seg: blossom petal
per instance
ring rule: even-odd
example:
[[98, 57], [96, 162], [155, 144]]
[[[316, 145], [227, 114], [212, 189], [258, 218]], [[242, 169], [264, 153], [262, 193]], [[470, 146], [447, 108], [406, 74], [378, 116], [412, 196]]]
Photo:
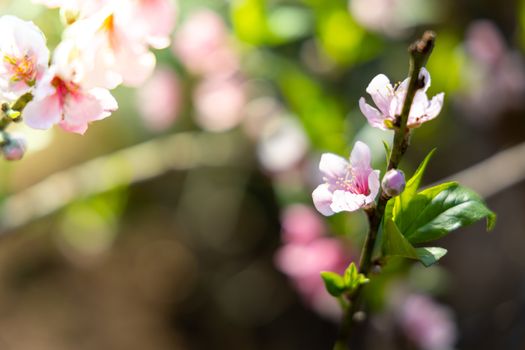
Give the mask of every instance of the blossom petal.
[[116, 63], [117, 61], [116, 71], [122, 75], [124, 84], [133, 87], [138, 87], [148, 78], [152, 75], [156, 62], [155, 55], [151, 52], [147, 51], [145, 47], [137, 47], [137, 45], [133, 43], [124, 43], [121, 49], [116, 53]]
[[370, 94], [374, 102], [380, 111], [384, 114], [388, 114], [390, 106], [390, 102], [392, 98], [393, 89], [389, 79], [384, 74], [380, 74], [375, 77], [372, 80], [369, 84], [366, 90], [367, 93]]
[[370, 149], [366, 143], [359, 141], [358, 140], [355, 144], [350, 156], [350, 164], [354, 172], [359, 171], [368, 170], [367, 175], [371, 168], [370, 164], [371, 162], [371, 154]]
[[324, 215], [327, 216], [333, 215], [334, 213], [331, 208], [333, 194], [330, 192], [328, 184], [321, 184], [313, 191], [312, 196], [313, 201], [314, 205], [319, 212]]
[[361, 208], [366, 205], [366, 196], [362, 194], [357, 194], [341, 190], [338, 190], [333, 193], [332, 202], [330, 209], [335, 213], [345, 211], [352, 212], [357, 210]]
[[34, 100], [28, 103], [24, 109], [23, 114], [24, 121], [29, 127], [37, 129], [48, 129], [59, 122], [61, 118], [61, 110], [59, 100], [57, 95], [51, 95], [39, 100]]
[[421, 90], [418, 90], [415, 95], [412, 103], [410, 111], [408, 120], [408, 124], [410, 127], [419, 126], [421, 122], [422, 117], [426, 114], [426, 111], [429, 105], [429, 101], [426, 93]]
[[117, 107], [116, 101], [106, 89], [96, 88], [86, 92], [79, 92], [73, 96], [69, 96], [66, 101], [64, 107], [64, 118], [60, 125], [62, 127], [67, 131], [83, 134], [86, 130], [89, 122], [103, 119], [109, 116]]
[[320, 161], [319, 166], [320, 171], [327, 177], [330, 182], [345, 177], [348, 171], [349, 163], [343, 158], [337, 155], [330, 153], [324, 153], [321, 157]]
[[384, 123], [385, 117], [380, 111], [366, 103], [364, 98], [362, 96], [359, 101], [359, 106], [361, 111], [364, 115], [369, 123], [372, 127], [376, 127], [385, 130], [387, 130]]
[[440, 112], [442, 108], [444, 101], [444, 95], [446, 95], [442, 92], [434, 96], [431, 100], [429, 106], [426, 111], [426, 120], [430, 120], [435, 118]]
[[65, 131], [79, 134], [83, 135], [87, 130], [88, 128], [88, 124], [86, 121], [85, 123], [73, 124], [64, 120], [61, 120], [59, 124], [60, 127]]
[[370, 191], [370, 192], [366, 199], [366, 204], [368, 204], [372, 203], [375, 199], [379, 192], [380, 186], [380, 171], [378, 170], [374, 170], [369, 174], [368, 179], [368, 187]]
[[94, 88], [89, 90], [89, 94], [95, 98], [100, 104], [104, 112], [100, 116], [100, 117], [93, 120], [100, 120], [105, 118], [109, 116], [110, 114], [118, 109], [118, 104], [115, 98], [111, 94], [109, 90], [101, 88]]

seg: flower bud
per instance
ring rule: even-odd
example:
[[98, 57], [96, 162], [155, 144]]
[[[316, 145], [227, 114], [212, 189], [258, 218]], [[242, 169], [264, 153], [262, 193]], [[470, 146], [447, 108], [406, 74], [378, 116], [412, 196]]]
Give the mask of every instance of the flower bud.
[[10, 161], [19, 160], [24, 156], [26, 149], [26, 141], [22, 138], [16, 137], [12, 137], [2, 145], [2, 152], [5, 159]]
[[406, 183], [405, 182], [405, 178], [404, 173], [400, 170], [396, 169], [392, 169], [387, 172], [383, 178], [382, 183], [382, 187], [385, 193], [391, 197], [397, 196], [402, 193], [405, 188]]

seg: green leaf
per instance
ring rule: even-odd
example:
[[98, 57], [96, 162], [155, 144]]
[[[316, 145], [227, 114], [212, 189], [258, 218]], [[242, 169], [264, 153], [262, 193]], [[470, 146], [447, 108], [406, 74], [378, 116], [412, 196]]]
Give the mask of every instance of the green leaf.
[[340, 296], [344, 293], [346, 289], [345, 282], [342, 276], [338, 274], [333, 272], [324, 271], [320, 273], [325, 285], [327, 290], [332, 296], [336, 297]]
[[383, 254], [386, 256], [397, 256], [414, 259], [419, 259], [419, 258], [415, 249], [407, 240], [402, 234], [392, 219], [385, 219], [384, 226], [383, 249]]
[[425, 267], [428, 267], [434, 264], [445, 255], [446, 255], [447, 251], [446, 249], [438, 247], [427, 247], [423, 248], [417, 248], [415, 249], [419, 260]]
[[[405, 209], [393, 217], [400, 231], [406, 236], [409, 228], [426, 207], [432, 198], [433, 198], [443, 191], [458, 185], [456, 182], [447, 182], [427, 189], [419, 193], [411, 198], [410, 202], [406, 205]], [[395, 202], [393, 211], [394, 211], [398, 202]], [[395, 201], [396, 197], [391, 201]]]
[[347, 291], [351, 293], [362, 284], [365, 284], [369, 282], [369, 279], [364, 275], [358, 272], [356, 265], [352, 262], [345, 271], [344, 276], [344, 283]]
[[[407, 181], [405, 189], [399, 196], [395, 197], [395, 203], [393, 203], [394, 206], [392, 211], [392, 215], [396, 218], [401, 212], [405, 212], [409, 204], [412, 199], [416, 194], [421, 182], [424, 173], [429, 162], [435, 151], [434, 149], [428, 153], [428, 154], [422, 162], [412, 177]], [[401, 221], [396, 220], [397, 224], [401, 224], [402, 218]], [[410, 217], [405, 216], [405, 218], [410, 219]]]
[[386, 141], [382, 140], [385, 151], [386, 159], [387, 166], [391, 155], [391, 150], [389, 145]]
[[[404, 225], [398, 225], [401, 231], [408, 241], [413, 244], [431, 241], [439, 238], [458, 228], [466, 226], [484, 218], [487, 218], [487, 229], [491, 229], [495, 223], [496, 215], [490, 210], [486, 206], [482, 199], [474, 192], [453, 182], [439, 185], [425, 190], [419, 193], [412, 199], [403, 213], [404, 219], [401, 221]], [[411, 220], [406, 220], [408, 216]], [[398, 223], [398, 217], [395, 222]]]

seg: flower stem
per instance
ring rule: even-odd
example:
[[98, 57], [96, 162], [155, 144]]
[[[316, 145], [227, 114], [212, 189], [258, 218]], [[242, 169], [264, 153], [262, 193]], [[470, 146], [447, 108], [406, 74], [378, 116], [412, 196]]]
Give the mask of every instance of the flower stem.
[[[33, 95], [31, 93], [27, 93], [22, 95], [18, 100], [14, 102], [12, 106], [7, 103], [1, 104], [0, 132], [4, 132], [7, 128], [12, 122], [19, 122], [22, 120], [21, 116], [15, 117], [17, 118], [12, 118], [9, 113], [14, 111], [18, 112], [22, 112], [26, 105], [33, 99]], [[19, 115], [21, 114], [17, 113]]]
[[[388, 170], [398, 168], [400, 162], [408, 147], [410, 138], [410, 131], [407, 124], [410, 111], [416, 92], [424, 85], [419, 78], [419, 72], [425, 65], [433, 49], [435, 41], [435, 33], [427, 30], [420, 39], [416, 41], [409, 47], [410, 59], [409, 77], [410, 79], [398, 126], [395, 131], [394, 140], [388, 164]], [[372, 266], [372, 256], [380, 225], [384, 215], [386, 205], [390, 197], [382, 190], [376, 206], [366, 210], [369, 222], [369, 231], [366, 237], [360, 260], [359, 268], [359, 272], [368, 277]], [[348, 298], [350, 305], [344, 310], [343, 321], [340, 330], [338, 339], [333, 350], [339, 350], [347, 347], [350, 339], [350, 331], [355, 313], [359, 310], [362, 291], [362, 285]]]
[[[388, 164], [387, 170], [397, 168], [401, 160], [409, 145], [410, 133], [407, 123], [410, 111], [416, 92], [424, 85], [419, 78], [419, 73], [426, 63], [432, 51], [435, 41], [435, 33], [428, 31], [423, 34], [422, 38], [413, 43], [409, 48], [410, 56], [409, 83], [405, 99], [400, 117], [399, 127], [395, 131], [394, 141]], [[367, 275], [369, 274], [372, 261], [372, 254], [380, 224], [385, 210], [386, 204], [390, 198], [382, 189], [377, 205], [373, 211], [368, 213], [369, 221], [370, 225], [369, 232], [366, 238], [360, 261], [360, 273]]]

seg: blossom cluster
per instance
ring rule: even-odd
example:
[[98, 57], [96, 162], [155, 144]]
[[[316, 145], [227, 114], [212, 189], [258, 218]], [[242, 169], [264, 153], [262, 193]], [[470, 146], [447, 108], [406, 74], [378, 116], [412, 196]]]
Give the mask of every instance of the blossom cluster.
[[240, 72], [240, 59], [230, 39], [226, 25], [220, 16], [209, 10], [197, 10], [189, 15], [187, 19], [181, 24], [175, 34], [172, 48], [174, 53], [189, 73], [198, 79], [193, 96], [193, 103], [196, 111], [195, 120], [199, 126], [208, 131], [217, 132], [228, 130], [238, 125], [243, 117], [243, 110], [247, 101], [247, 95], [243, 78]]
[[82, 134], [86, 131], [90, 122], [106, 118], [119, 107], [110, 90], [120, 85], [139, 86], [152, 72], [157, 61], [150, 49], [160, 49], [169, 46], [169, 37], [174, 25], [176, 7], [170, 0], [128, 0], [124, 1], [108, 0], [33, 0], [49, 7], [58, 7], [66, 25], [61, 41], [51, 56], [44, 34], [34, 23], [11, 16], [0, 17], [0, 59], [0, 92], [2, 103], [12, 106], [23, 96], [29, 96], [29, 101], [22, 112], [22, 118], [28, 126], [38, 129], [47, 129], [57, 124], [67, 131]]
[[[313, 202], [319, 212], [327, 216], [344, 211], [352, 212], [373, 204], [380, 189], [379, 170], [372, 170], [370, 149], [365, 143], [357, 141], [353, 149], [349, 161], [335, 154], [327, 153], [322, 155], [319, 168], [323, 175], [324, 183], [318, 186], [312, 193]], [[359, 107], [371, 126], [384, 130], [397, 129], [407, 93], [409, 82], [409, 78], [393, 86], [385, 75], [379, 73], [369, 84], [366, 91], [372, 98], [377, 108], [367, 104], [363, 96], [359, 101]], [[429, 99], [426, 94], [431, 82], [430, 73], [423, 67], [419, 73], [419, 77], [422, 87], [416, 91], [408, 116], [407, 128], [417, 128], [422, 124], [437, 117], [442, 108], [444, 100], [444, 93], [440, 93]], [[383, 182], [383, 190], [390, 196], [398, 195], [404, 188], [404, 174], [389, 172]]]

